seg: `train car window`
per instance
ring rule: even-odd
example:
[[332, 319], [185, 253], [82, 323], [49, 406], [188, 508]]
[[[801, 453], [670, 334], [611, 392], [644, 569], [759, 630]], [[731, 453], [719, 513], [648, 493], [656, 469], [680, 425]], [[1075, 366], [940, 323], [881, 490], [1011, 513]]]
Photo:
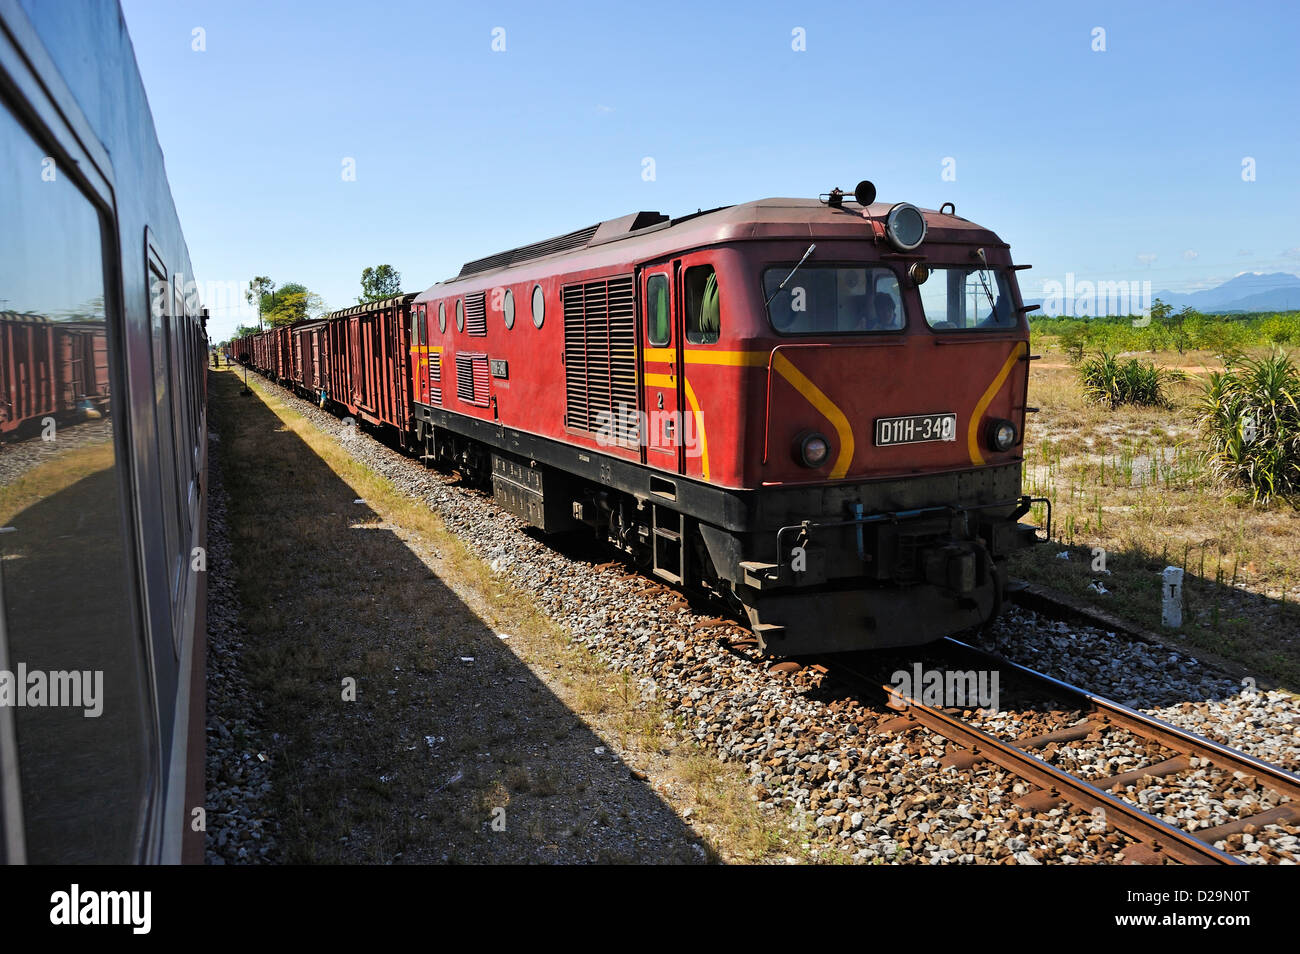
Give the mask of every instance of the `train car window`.
[[720, 302], [717, 278], [713, 266], [697, 266], [686, 269], [685, 276], [686, 317], [686, 336], [688, 343], [709, 344], [718, 342], [720, 334]]
[[505, 289], [502, 300], [502, 309], [503, 319], [506, 329], [509, 330], [513, 328], [515, 317], [515, 307], [513, 295], [511, 289]]
[[179, 590], [183, 564], [180, 555], [184, 502], [174, 489], [181, 485], [176, 463], [178, 457], [175, 424], [171, 409], [170, 360], [168, 353], [171, 339], [172, 318], [168, 313], [170, 306], [166, 267], [150, 244], [147, 270], [151, 319], [151, 353], [155, 414], [155, 435], [158, 454], [160, 508], [163, 518], [171, 594], [174, 602]]
[[464, 303], [464, 299], [457, 299], [456, 304], [456, 324], [458, 332], [463, 332], [465, 320]]
[[14, 852], [20, 830], [28, 863], [133, 862], [141, 856], [144, 798], [152, 771], [152, 706], [147, 687], [126, 502], [131, 480], [127, 443], [116, 433], [119, 416], [129, 410], [114, 389], [119, 381], [121, 320], [106, 293], [103, 236], [109, 226], [61, 159], [54, 177], [40, 175], [51, 149], [37, 142], [0, 101], [0, 311], [0, 660], [5, 671], [24, 678], [7, 682], [0, 739], [10, 769], [2, 773], [7, 852]]
[[932, 266], [929, 279], [919, 289], [926, 320], [931, 328], [942, 331], [979, 330], [1009, 330], [1015, 328], [1018, 322], [1005, 269], [963, 266], [957, 267]]
[[440, 333], [446, 334], [446, 311], [444, 302], [440, 302], [438, 306], [438, 323]]
[[898, 277], [891, 268], [859, 266], [802, 266], [791, 275], [794, 263], [766, 268], [763, 274], [764, 297], [771, 299], [768, 308], [771, 325], [778, 333], [788, 335], [827, 335], [898, 331], [906, 325]]
[[539, 330], [543, 325], [545, 314], [545, 301], [542, 287], [539, 283], [533, 289], [531, 305], [533, 323]]
[[188, 541], [190, 534], [190, 504], [193, 498], [194, 468], [192, 440], [193, 435], [189, 425], [190, 415], [189, 407], [190, 385], [187, 363], [184, 358], [188, 353], [185, 343], [186, 319], [183, 295], [183, 276], [177, 273], [172, 284], [172, 336], [168, 342], [172, 405], [177, 437], [177, 460], [178, 490], [183, 500], [181, 528], [183, 541]]
[[653, 274], [648, 278], [646, 288], [646, 324], [649, 343], [654, 346], [663, 346], [668, 344], [671, 336], [668, 277], [664, 274]]
[[196, 398], [197, 392], [193, 358], [197, 352], [194, 324], [192, 317], [186, 308], [186, 318], [183, 328], [181, 363], [186, 375], [186, 404], [188, 415], [187, 422], [190, 439], [189, 444], [192, 455], [192, 473], [197, 475], [199, 459], [198, 424], [198, 402]]

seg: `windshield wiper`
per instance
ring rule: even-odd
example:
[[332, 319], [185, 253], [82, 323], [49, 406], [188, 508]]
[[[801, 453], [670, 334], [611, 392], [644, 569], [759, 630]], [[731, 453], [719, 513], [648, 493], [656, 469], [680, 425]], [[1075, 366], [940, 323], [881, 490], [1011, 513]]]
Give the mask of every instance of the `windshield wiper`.
[[995, 317], [997, 312], [997, 308], [988, 283], [985, 277], [985, 272], [988, 267], [984, 248], [977, 248], [976, 253], [977, 257], [981, 260], [982, 266], [978, 273], [978, 277], [991, 309], [990, 317]]
[[815, 249], [815, 243], [810, 245], [800, 260], [792, 270], [768, 298], [765, 303], [765, 307], [782, 291], [785, 286], [812, 253]]

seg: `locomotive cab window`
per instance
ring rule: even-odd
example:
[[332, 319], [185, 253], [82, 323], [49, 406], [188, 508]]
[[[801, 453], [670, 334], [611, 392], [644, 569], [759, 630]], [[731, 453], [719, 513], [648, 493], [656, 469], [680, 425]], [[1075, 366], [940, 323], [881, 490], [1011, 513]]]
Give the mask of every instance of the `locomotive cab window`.
[[646, 286], [646, 324], [648, 341], [653, 346], [664, 346], [668, 344], [671, 336], [669, 302], [669, 288], [667, 275], [659, 273], [649, 276]]
[[936, 331], [972, 330], [1011, 330], [1017, 326], [1017, 317], [1005, 269], [964, 266], [956, 267], [932, 266], [930, 277], [919, 289], [927, 324]]
[[717, 277], [713, 266], [688, 267], [685, 274], [686, 320], [686, 337], [688, 342], [698, 344], [712, 344], [720, 339], [720, 303]]
[[771, 299], [768, 308], [771, 324], [778, 333], [786, 335], [820, 335], [899, 331], [905, 326], [905, 318], [897, 274], [888, 267], [842, 266], [803, 266], [795, 270], [795, 263], [766, 268], [763, 274], [764, 299]]

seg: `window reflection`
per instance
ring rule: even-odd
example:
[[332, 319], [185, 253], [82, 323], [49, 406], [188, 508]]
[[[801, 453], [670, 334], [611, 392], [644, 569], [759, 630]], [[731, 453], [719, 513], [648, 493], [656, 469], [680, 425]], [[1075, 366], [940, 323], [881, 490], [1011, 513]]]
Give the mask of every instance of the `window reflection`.
[[57, 164], [51, 177], [45, 153], [8, 111], [0, 106], [0, 321], [0, 613], [0, 699], [16, 741], [21, 815], [29, 862], [135, 861], [149, 761], [142, 653], [136, 628], [122, 496], [125, 478], [115, 445], [110, 379], [114, 348], [105, 313], [100, 219], [96, 210]]

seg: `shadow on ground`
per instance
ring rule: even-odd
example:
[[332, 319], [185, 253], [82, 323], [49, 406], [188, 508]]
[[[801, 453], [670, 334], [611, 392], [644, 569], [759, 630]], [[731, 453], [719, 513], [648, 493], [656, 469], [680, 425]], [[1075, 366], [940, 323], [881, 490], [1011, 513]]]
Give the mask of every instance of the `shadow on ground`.
[[232, 374], [210, 374], [211, 421], [220, 438], [246, 644], [244, 667], [259, 701], [265, 738], [274, 738], [274, 799], [280, 817], [285, 862], [413, 862], [695, 862], [715, 857], [694, 831], [547, 687], [384, 520], [255, 394], [240, 395], [241, 382]]

